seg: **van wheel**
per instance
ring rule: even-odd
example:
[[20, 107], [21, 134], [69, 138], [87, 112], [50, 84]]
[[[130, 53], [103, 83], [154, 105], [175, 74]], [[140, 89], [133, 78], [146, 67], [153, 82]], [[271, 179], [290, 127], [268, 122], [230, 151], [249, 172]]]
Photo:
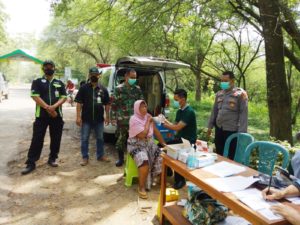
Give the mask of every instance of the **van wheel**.
[[5, 97], [5, 99], [8, 99], [8, 94], [6, 94]]
[[106, 143], [110, 143], [115, 144], [116, 140], [115, 134], [105, 133], [103, 135], [105, 144]]
[[0, 104], [2, 101], [2, 96], [3, 98], [2, 93], [2, 91], [0, 94]]

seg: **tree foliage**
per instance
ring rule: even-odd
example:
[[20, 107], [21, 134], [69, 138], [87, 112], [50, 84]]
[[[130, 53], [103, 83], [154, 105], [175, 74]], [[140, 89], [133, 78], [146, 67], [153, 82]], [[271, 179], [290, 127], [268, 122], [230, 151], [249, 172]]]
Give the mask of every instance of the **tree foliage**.
[[[290, 119], [292, 112], [296, 116], [297, 111], [292, 110], [291, 106], [296, 104], [295, 109], [300, 109], [300, 101], [293, 92], [298, 88], [293, 83], [292, 75], [299, 74], [300, 68], [299, 2], [292, 0], [230, 0], [225, 2], [214, 0], [151, 0], [147, 1], [137, 0], [101, 0], [97, 1], [89, 0], [53, 0], [52, 5], [55, 17], [49, 29], [45, 34], [44, 47], [60, 61], [62, 66], [67, 64], [73, 65], [81, 71], [87, 64], [102, 62], [114, 62], [118, 57], [126, 55], [148, 55], [178, 59], [189, 64], [192, 69], [188, 72], [179, 72], [169, 75], [171, 83], [169, 89], [183, 85], [191, 90], [195, 90], [195, 99], [200, 101], [202, 92], [207, 89], [209, 79], [218, 80], [219, 73], [224, 70], [233, 70], [237, 76], [237, 83], [245, 88], [249, 87], [246, 82], [253, 73], [255, 62], [261, 60], [256, 65], [262, 65], [266, 59], [267, 89], [267, 101], [269, 106], [271, 126], [271, 135], [279, 139], [287, 139], [291, 142], [291, 127], [294, 120]], [[283, 122], [277, 117], [286, 117], [286, 126], [279, 123]], [[273, 39], [278, 40], [276, 47], [270, 45]], [[285, 107], [277, 107], [274, 102], [281, 102]], [[64, 55], [59, 51], [64, 48]], [[79, 61], [81, 65], [74, 65]], [[270, 67], [275, 63], [277, 67]], [[281, 92], [277, 90], [279, 84]], [[267, 14], [262, 10], [267, 9]], [[253, 35], [255, 29], [257, 34]], [[267, 51], [265, 56], [263, 50]], [[272, 26], [268, 23], [272, 21]]]
[[4, 11], [3, 9], [3, 5], [1, 1], [1, 0], [0, 1], [0, 46], [2, 46], [5, 42], [7, 38], [6, 35], [7, 37], [5, 30], [5, 23], [7, 19], [7, 15]]

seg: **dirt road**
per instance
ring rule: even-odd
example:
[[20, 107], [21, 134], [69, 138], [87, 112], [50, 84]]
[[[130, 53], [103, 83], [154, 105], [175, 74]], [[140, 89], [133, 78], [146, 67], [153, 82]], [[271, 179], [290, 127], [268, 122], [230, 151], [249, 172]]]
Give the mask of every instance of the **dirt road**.
[[0, 104], [0, 177], [0, 224], [40, 225], [50, 224], [83, 224], [94, 225], [98, 224], [125, 225], [159, 224], [155, 217], [159, 191], [158, 186], [152, 189], [147, 200], [139, 200], [137, 196], [137, 185], [135, 184], [130, 188], [124, 187], [123, 168], [117, 168], [113, 165], [116, 158], [114, 146], [106, 144], [105, 149], [112, 161], [108, 163], [95, 161], [95, 144], [92, 140], [90, 146], [91, 157], [90, 164], [85, 167], [80, 167], [80, 145], [78, 129], [74, 124], [75, 108], [65, 105], [63, 109], [65, 123], [59, 159], [60, 167], [52, 168], [47, 165], [47, 157], [49, 153], [49, 134], [46, 135], [42, 156], [37, 165], [37, 169], [31, 174], [21, 177], [20, 172], [24, 165], [28, 148], [30, 144], [32, 132], [32, 123], [34, 119], [34, 105], [29, 95], [28, 86], [11, 89], [10, 99]]

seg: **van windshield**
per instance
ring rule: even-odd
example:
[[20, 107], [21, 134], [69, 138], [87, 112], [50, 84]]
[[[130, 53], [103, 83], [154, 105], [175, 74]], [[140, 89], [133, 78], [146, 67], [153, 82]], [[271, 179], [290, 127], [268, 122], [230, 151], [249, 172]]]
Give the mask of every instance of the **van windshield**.
[[102, 68], [101, 83], [103, 86], [108, 87], [109, 83], [110, 76], [112, 72], [112, 68], [110, 67], [105, 67], [107, 68]]

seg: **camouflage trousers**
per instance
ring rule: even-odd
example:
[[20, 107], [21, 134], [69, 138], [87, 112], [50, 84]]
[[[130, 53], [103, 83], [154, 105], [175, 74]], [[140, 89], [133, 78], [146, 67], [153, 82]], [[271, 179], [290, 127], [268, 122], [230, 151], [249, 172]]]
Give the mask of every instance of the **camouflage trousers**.
[[117, 151], [124, 152], [128, 151], [127, 150], [127, 146], [128, 132], [129, 128], [127, 127], [117, 127], [116, 134], [116, 142], [115, 146]]

